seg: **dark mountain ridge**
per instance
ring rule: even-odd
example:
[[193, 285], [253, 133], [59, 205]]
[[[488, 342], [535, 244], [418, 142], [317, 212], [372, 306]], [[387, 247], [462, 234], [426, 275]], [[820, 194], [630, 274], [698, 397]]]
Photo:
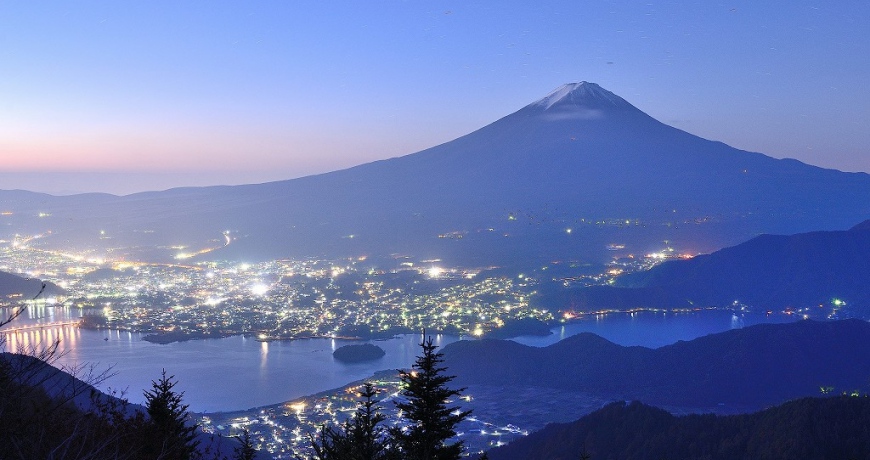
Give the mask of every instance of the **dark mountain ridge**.
[[491, 460], [576, 460], [583, 452], [592, 459], [611, 459], [634, 460], [667, 458], [672, 459], [742, 460], [747, 459], [849, 459], [870, 458], [870, 432], [866, 429], [870, 416], [870, 399], [863, 397], [843, 397], [830, 398], [807, 398], [793, 401], [755, 413], [730, 416], [692, 415], [677, 417], [663, 410], [635, 402], [628, 404], [621, 402], [613, 403], [572, 423], [547, 425], [544, 429], [488, 452]]
[[[119, 197], [97, 194], [63, 197], [0, 192], [0, 203], [13, 212], [13, 228], [47, 234], [40, 244], [118, 249], [131, 246], [184, 245], [196, 249], [222, 246], [224, 230], [232, 231], [234, 242], [207, 255], [216, 258], [266, 258], [404, 253], [470, 263], [523, 263], [576, 258], [600, 259], [609, 257], [604, 247], [615, 239], [641, 250], [664, 239], [681, 242], [700, 252], [708, 252], [762, 233], [786, 233], [816, 229], [838, 229], [870, 216], [870, 175], [817, 168], [792, 160], [777, 160], [703, 139], [658, 122], [623, 99], [593, 83], [567, 84], [544, 98], [466, 136], [420, 152], [321, 175], [255, 185], [174, 189]], [[463, 238], [439, 238], [449, 233]], [[34, 218], [38, 211], [49, 217]]]
[[866, 221], [846, 231], [823, 231], [789, 235], [762, 235], [741, 244], [687, 260], [668, 261], [645, 272], [634, 273], [617, 278], [614, 286], [602, 286], [562, 292], [563, 299], [551, 299], [558, 304], [570, 304], [579, 309], [659, 307], [664, 308], [682, 308], [731, 305], [734, 301], [759, 308], [776, 309], [832, 306], [832, 301], [842, 305], [833, 305], [851, 316], [865, 317], [870, 309], [870, 292], [866, 287], [866, 280], [870, 279], [870, 221]]
[[711, 335], [654, 349], [639, 347], [623, 347], [590, 333], [577, 334], [545, 348], [529, 347], [509, 341], [489, 340], [455, 342], [444, 348], [445, 364], [456, 377], [457, 385], [482, 384], [496, 382], [501, 385], [524, 385], [586, 392], [615, 399], [634, 400], [663, 406], [705, 408], [731, 412], [752, 410], [800, 397], [818, 395], [822, 386], [844, 391], [866, 388], [870, 372], [870, 356], [865, 351], [870, 342], [870, 323], [858, 320], [819, 322], [807, 320], [786, 324], [763, 324]]

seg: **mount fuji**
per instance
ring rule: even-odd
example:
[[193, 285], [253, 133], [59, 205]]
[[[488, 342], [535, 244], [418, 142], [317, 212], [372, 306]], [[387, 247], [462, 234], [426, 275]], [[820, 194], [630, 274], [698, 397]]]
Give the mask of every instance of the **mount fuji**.
[[[698, 137], [655, 120], [620, 97], [592, 82], [566, 84], [543, 98], [477, 131], [421, 152], [320, 175], [255, 185], [183, 188], [121, 196], [90, 194], [61, 197], [18, 191], [0, 191], [6, 233], [39, 233], [46, 247], [102, 248], [120, 256], [135, 247], [157, 248], [182, 245], [192, 248], [219, 248], [199, 257], [248, 260], [308, 256], [348, 257], [404, 254], [479, 265], [535, 264], [555, 260], [601, 261], [612, 257], [606, 246], [624, 247], [627, 252], [642, 253], [661, 246], [663, 239], [689, 252], [708, 252], [744, 241], [763, 233], [796, 233], [814, 230], [842, 230], [870, 217], [870, 176], [863, 173], [847, 173], [744, 151]], [[156, 250], [147, 257], [173, 257], [173, 250]]]

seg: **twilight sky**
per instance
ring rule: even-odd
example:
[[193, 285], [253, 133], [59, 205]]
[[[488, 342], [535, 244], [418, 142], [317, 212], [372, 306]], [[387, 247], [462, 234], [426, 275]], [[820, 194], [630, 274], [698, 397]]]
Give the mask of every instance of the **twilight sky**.
[[706, 2], [702, 1], [429, 1], [289, 0], [275, 1], [74, 1], [17, 2], [0, 0], [0, 189], [24, 189], [54, 193], [101, 191], [119, 194], [189, 185], [238, 184], [287, 179], [410, 153], [454, 139], [517, 110], [564, 83], [584, 80], [599, 83], [659, 120], [705, 138], [726, 142], [735, 147], [848, 171], [870, 171], [870, 2], [859, 0], [828, 2], [794, 0]]

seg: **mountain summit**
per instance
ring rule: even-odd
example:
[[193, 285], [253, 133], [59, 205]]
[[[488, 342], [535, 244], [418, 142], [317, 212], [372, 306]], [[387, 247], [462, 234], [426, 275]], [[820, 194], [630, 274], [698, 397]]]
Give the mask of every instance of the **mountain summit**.
[[791, 234], [815, 230], [840, 230], [870, 217], [870, 175], [823, 169], [792, 160], [779, 160], [694, 136], [653, 119], [620, 97], [593, 83], [583, 82], [561, 86], [547, 96], [472, 133], [420, 152], [321, 175], [256, 185], [175, 189], [127, 196], [87, 195], [67, 197], [1, 192], [0, 201], [12, 215], [7, 221], [6, 232], [45, 235], [39, 242], [45, 246], [94, 248], [157, 247], [205, 248], [223, 246], [227, 229], [233, 235], [232, 244], [208, 253], [209, 257], [259, 259], [305, 256], [339, 257], [398, 253], [482, 266], [512, 264], [536, 264], [558, 260], [609, 260], [614, 254], [605, 249], [610, 242], [624, 244], [627, 252], [643, 253], [660, 248], [664, 239], [689, 252], [707, 252], [742, 242], [761, 233]]
[[596, 84], [583, 81], [584, 82], [566, 84], [559, 87], [543, 98], [533, 103], [528, 107], [541, 107], [544, 111], [557, 110], [608, 109], [618, 108], [622, 109], [629, 108], [638, 110], [622, 98]]

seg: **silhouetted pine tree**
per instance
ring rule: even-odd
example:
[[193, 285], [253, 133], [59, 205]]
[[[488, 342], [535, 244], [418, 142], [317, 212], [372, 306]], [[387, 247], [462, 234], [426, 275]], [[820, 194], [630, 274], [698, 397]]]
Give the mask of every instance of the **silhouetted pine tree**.
[[350, 428], [349, 437], [355, 452], [351, 459], [356, 460], [376, 460], [384, 458], [384, 453], [386, 445], [385, 436], [385, 431], [380, 425], [385, 418], [380, 409], [375, 398], [377, 391], [371, 383], [365, 383], [360, 394], [361, 401]]
[[411, 371], [400, 371], [400, 377], [404, 387], [402, 393], [406, 401], [396, 403], [396, 407], [402, 411], [402, 417], [411, 423], [403, 429], [396, 426], [390, 430], [393, 444], [391, 454], [399, 458], [421, 460], [455, 460], [462, 456], [463, 442], [446, 443], [456, 435], [455, 427], [471, 413], [471, 411], [461, 411], [456, 407], [448, 407], [447, 403], [450, 398], [460, 395], [464, 389], [451, 389], [446, 386], [455, 377], [443, 375], [446, 368], [440, 366], [443, 361], [443, 355], [435, 351], [437, 347], [429, 336], [421, 345], [423, 354], [418, 356]]
[[318, 441], [312, 439], [312, 446], [315, 452], [315, 457], [319, 460], [385, 460], [386, 436], [385, 430], [380, 426], [385, 417], [381, 412], [376, 400], [377, 391], [371, 383], [365, 383], [360, 394], [361, 399], [357, 410], [353, 418], [347, 420], [338, 428], [322, 426]]
[[234, 460], [254, 460], [256, 456], [257, 452], [250, 437], [250, 431], [244, 428], [242, 435], [238, 437], [241, 445], [234, 449]]
[[152, 389], [144, 392], [146, 403], [146, 409], [150, 419], [150, 426], [152, 433], [144, 447], [148, 454], [156, 456], [153, 458], [187, 460], [191, 458], [197, 453], [196, 423], [189, 423], [188, 405], [182, 403], [183, 392], [179, 393], [173, 390], [177, 383], [172, 376], [167, 377], [165, 368], [160, 379], [152, 382]]

